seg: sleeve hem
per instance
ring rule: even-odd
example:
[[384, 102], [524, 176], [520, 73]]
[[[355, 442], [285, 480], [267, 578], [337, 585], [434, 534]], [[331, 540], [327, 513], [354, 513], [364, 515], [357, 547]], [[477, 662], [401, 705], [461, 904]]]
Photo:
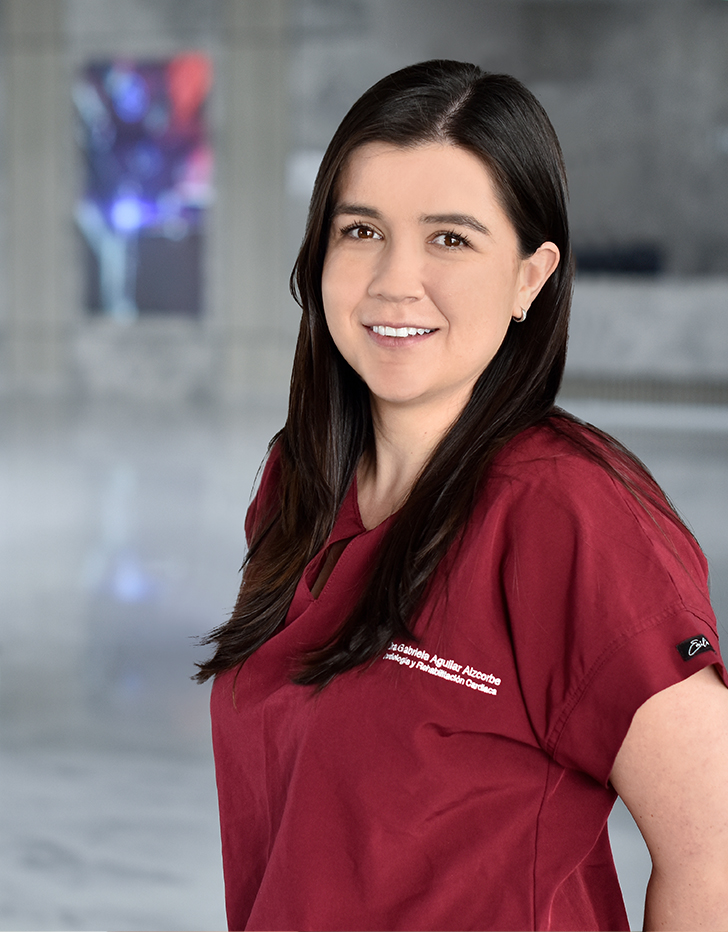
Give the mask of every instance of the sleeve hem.
[[[653, 695], [710, 665], [716, 665], [724, 682], [728, 687], [728, 676], [720, 654], [716, 629], [707, 617], [679, 602], [617, 640], [605, 651], [573, 690], [556, 722], [546, 737], [545, 750], [563, 765], [585, 771], [606, 786], [615, 759], [637, 709]], [[697, 635], [705, 635], [714, 649], [684, 661], [677, 648], [678, 643]]]

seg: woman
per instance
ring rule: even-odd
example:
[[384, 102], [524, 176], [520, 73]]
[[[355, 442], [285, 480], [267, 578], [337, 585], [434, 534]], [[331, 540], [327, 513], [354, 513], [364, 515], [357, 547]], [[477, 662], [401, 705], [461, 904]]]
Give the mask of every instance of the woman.
[[433, 61], [407, 68], [380, 81], [355, 104], [335, 134], [320, 167], [293, 282], [303, 310], [286, 425], [276, 438], [246, 523], [249, 545], [241, 591], [232, 619], [207, 638], [217, 649], [198, 677], [215, 676], [212, 709], [229, 923], [234, 929], [615, 929], [628, 927], [605, 830], [617, 791], [635, 816], [654, 858], [645, 922], [652, 928], [728, 928], [728, 694], [707, 592], [705, 559], [649, 474], [616, 442], [553, 407], [564, 367], [572, 277], [563, 165], [556, 136], [541, 106], [518, 81], [457, 62]]

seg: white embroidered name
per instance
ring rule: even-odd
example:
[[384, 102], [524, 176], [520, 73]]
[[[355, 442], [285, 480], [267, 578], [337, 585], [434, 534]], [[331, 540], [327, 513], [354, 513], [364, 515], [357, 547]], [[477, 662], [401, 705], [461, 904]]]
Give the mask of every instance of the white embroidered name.
[[501, 683], [501, 679], [490, 673], [485, 673], [468, 665], [464, 667], [451, 659], [434, 655], [408, 644], [392, 642], [384, 656], [385, 660], [393, 661], [409, 669], [414, 669], [455, 683], [486, 694], [497, 695], [497, 688]]

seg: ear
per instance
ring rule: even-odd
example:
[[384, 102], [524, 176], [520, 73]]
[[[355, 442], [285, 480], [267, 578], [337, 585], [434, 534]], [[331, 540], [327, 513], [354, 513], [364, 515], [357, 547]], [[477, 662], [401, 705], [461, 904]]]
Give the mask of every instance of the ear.
[[560, 251], [554, 243], [544, 242], [533, 254], [522, 260], [518, 293], [519, 307], [527, 311], [545, 283], [557, 267], [560, 260]]

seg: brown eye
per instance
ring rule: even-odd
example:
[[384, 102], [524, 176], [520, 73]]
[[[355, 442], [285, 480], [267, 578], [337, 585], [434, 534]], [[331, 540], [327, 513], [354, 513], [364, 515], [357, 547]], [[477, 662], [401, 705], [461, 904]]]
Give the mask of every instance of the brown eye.
[[370, 240], [381, 239], [381, 234], [369, 226], [360, 224], [352, 224], [340, 230], [343, 236], [361, 240]]
[[465, 236], [451, 232], [443, 232], [438, 234], [433, 238], [432, 242], [436, 245], [449, 249], [458, 249], [470, 245]]

